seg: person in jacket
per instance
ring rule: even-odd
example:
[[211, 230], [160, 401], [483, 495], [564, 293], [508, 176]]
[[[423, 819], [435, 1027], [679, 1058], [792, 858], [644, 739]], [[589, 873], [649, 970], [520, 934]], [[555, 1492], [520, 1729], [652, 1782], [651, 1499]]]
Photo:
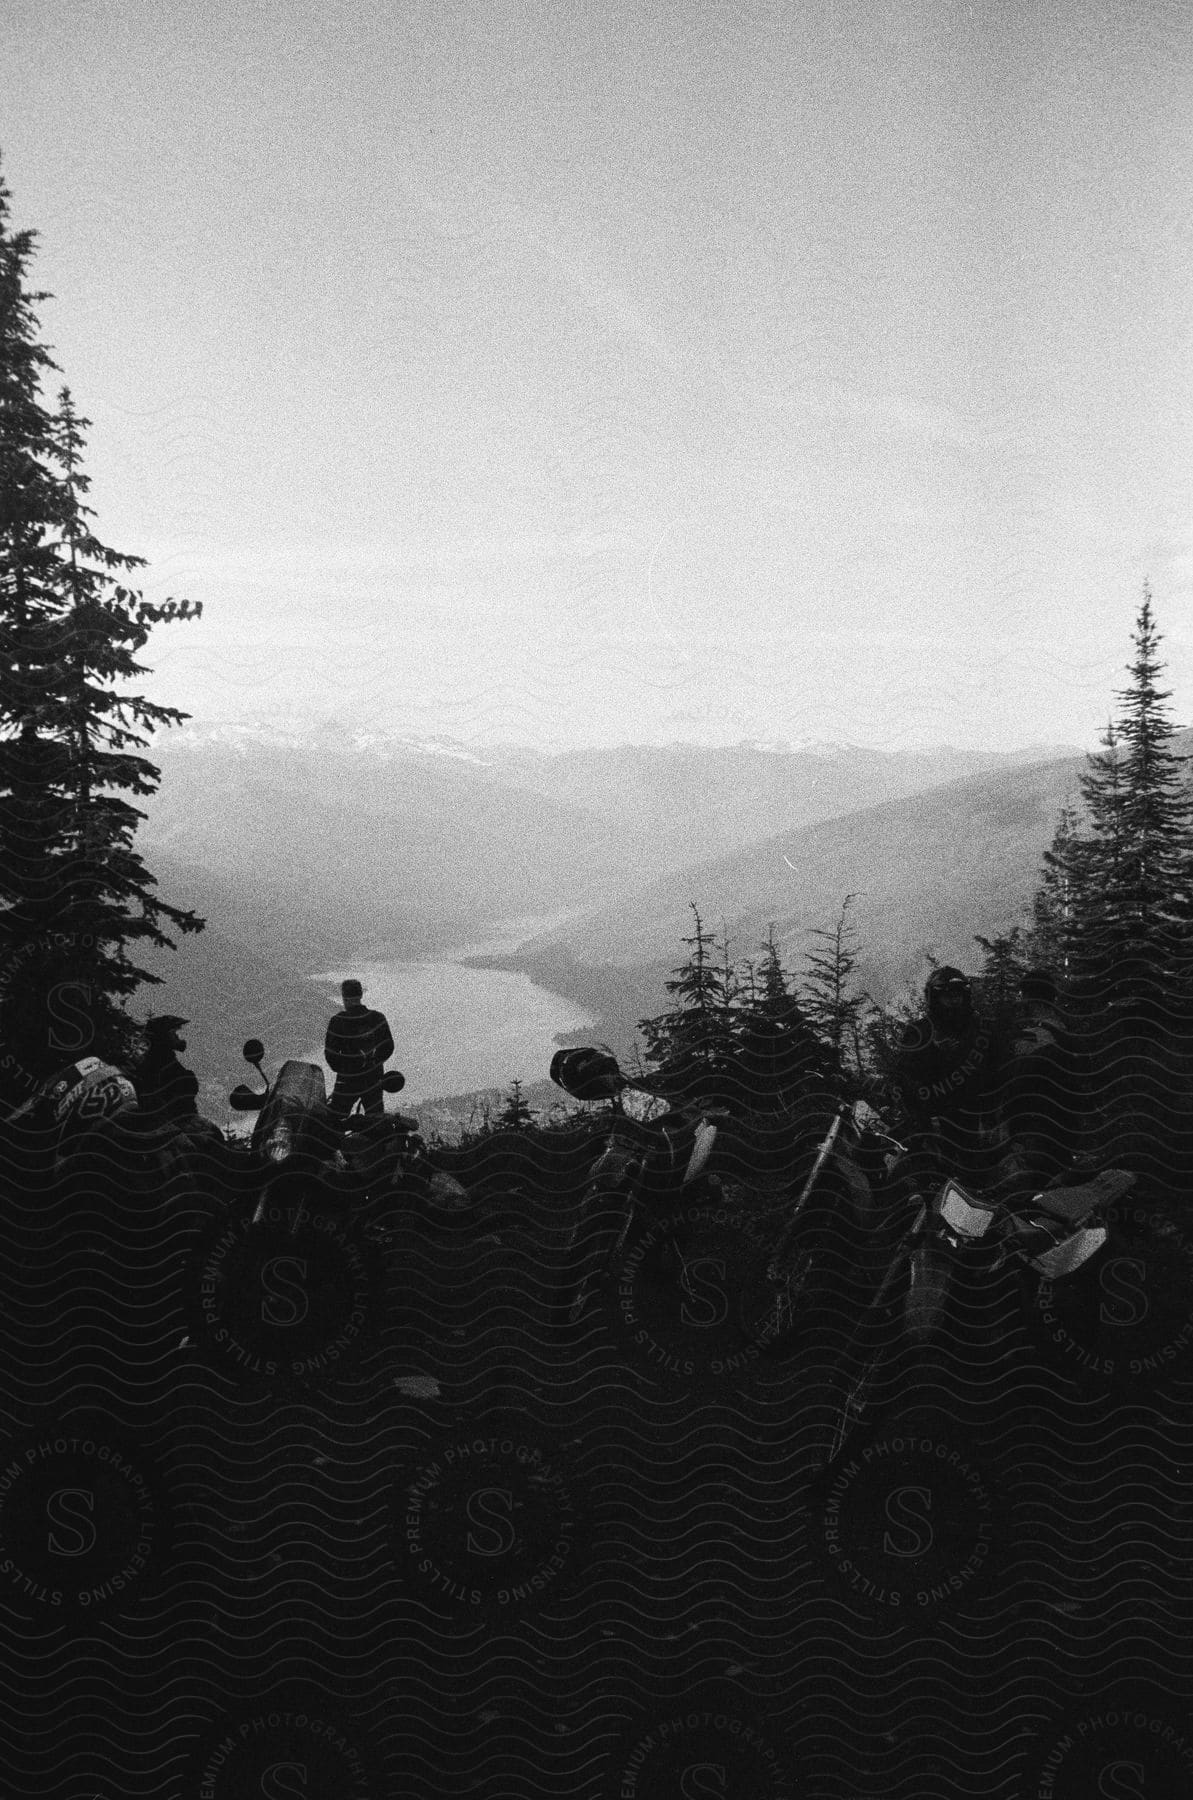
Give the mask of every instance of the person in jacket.
[[149, 1043], [133, 1074], [139, 1106], [142, 1112], [162, 1122], [193, 1123], [198, 1117], [197, 1102], [199, 1084], [196, 1075], [179, 1060], [179, 1054], [186, 1049], [186, 1040], [180, 1036], [181, 1028], [189, 1022], [175, 1014], [148, 1018], [144, 1030]]
[[387, 1020], [381, 1011], [364, 1007], [361, 981], [349, 978], [340, 985], [344, 1007], [329, 1020], [325, 1040], [324, 1057], [335, 1078], [329, 1105], [334, 1116], [345, 1119], [359, 1101], [365, 1113], [382, 1114], [384, 1110], [382, 1081], [385, 1061], [394, 1053], [394, 1043]]
[[924, 986], [924, 1015], [908, 1024], [895, 1056], [892, 1086], [915, 1135], [931, 1141], [961, 1177], [988, 1175], [1002, 1155], [1004, 1136], [1000, 1116], [1000, 1076], [1006, 1048], [994, 1021], [978, 1010], [970, 980], [960, 970], [946, 965], [934, 969]]

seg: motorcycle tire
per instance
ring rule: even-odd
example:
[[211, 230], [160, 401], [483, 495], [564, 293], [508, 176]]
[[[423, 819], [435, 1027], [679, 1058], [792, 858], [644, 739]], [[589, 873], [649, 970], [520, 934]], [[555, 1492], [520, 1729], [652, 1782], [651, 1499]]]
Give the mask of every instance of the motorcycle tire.
[[911, 1340], [922, 1343], [932, 1336], [942, 1321], [948, 1301], [953, 1271], [950, 1261], [930, 1243], [923, 1243], [913, 1248], [908, 1260], [907, 1287], [902, 1306], [903, 1329]]
[[579, 1325], [593, 1296], [610, 1274], [629, 1233], [635, 1208], [633, 1194], [614, 1195], [602, 1192], [585, 1194], [575, 1220], [565, 1236], [560, 1256], [552, 1311], [554, 1324], [560, 1329], [571, 1330]]
[[[858, 1323], [853, 1340], [861, 1350], [860, 1356], [849, 1357], [848, 1349], [842, 1360], [843, 1389], [834, 1408], [832, 1431], [824, 1466], [831, 1466], [863, 1427], [872, 1423], [885, 1404], [876, 1408], [882, 1379], [906, 1333], [909, 1301], [916, 1284], [913, 1270], [925, 1247], [917, 1235], [900, 1245], [875, 1296]], [[916, 1305], [925, 1307], [930, 1288], [921, 1274]], [[892, 1341], [874, 1343], [872, 1332]], [[871, 1347], [864, 1348], [868, 1337]]]
[[878, 1358], [869, 1361], [856, 1376], [841, 1400], [834, 1417], [831, 1437], [824, 1465], [829, 1468], [837, 1461], [847, 1444], [866, 1421], [868, 1405], [878, 1370]]

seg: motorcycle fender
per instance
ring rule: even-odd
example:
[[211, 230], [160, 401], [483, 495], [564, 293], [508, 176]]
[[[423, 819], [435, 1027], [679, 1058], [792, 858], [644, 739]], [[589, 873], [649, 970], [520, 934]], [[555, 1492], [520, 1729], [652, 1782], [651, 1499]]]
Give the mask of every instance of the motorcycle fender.
[[1050, 1282], [1073, 1273], [1091, 1258], [1107, 1242], [1108, 1232], [1104, 1226], [1082, 1228], [1056, 1245], [1050, 1250], [1030, 1259], [1030, 1266]]
[[704, 1171], [718, 1134], [717, 1127], [706, 1119], [702, 1119], [696, 1130], [693, 1148], [683, 1175], [681, 1185], [687, 1185], [697, 1179]]

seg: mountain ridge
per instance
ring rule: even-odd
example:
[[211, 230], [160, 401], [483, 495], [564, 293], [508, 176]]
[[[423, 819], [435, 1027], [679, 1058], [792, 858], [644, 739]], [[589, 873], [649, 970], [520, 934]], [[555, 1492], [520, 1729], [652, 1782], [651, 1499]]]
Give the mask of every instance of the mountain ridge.
[[[868, 897], [858, 902], [868, 984], [885, 991], [905, 977], [929, 940], [972, 949], [961, 927], [999, 930], [1060, 809], [1055, 770], [1074, 788], [1084, 755], [1037, 762], [1026, 752], [877, 752], [853, 746], [824, 757], [739, 744], [715, 751], [689, 744], [550, 754], [491, 746], [492, 762], [377, 734], [338, 724], [295, 741], [249, 722], [195, 728], [161, 749], [162, 788], [148, 803], [143, 847], [164, 897], [206, 915], [210, 929], [152, 962], [167, 981], [141, 1001], [194, 1018], [196, 1054], [223, 1075], [250, 1027], [284, 1045], [310, 1044], [328, 1009], [313, 974], [355, 960], [417, 960], [489, 936], [492, 922], [570, 910], [571, 923], [524, 939], [508, 957], [467, 960], [522, 971], [604, 1020], [626, 1022], [662, 1009], [665, 977], [680, 959], [694, 897], [715, 926], [724, 912], [739, 953], [750, 954], [775, 919], [784, 951], [797, 952], [809, 929], [831, 922], [846, 891], [865, 890], [895, 870], [898, 905], [875, 916]], [[1042, 783], [1025, 853], [1012, 830], [984, 829], [982, 844], [997, 873], [973, 865], [955, 894], [939, 861], [899, 864], [934, 809], [949, 809], [953, 835], [973, 837], [970, 813], [1000, 794], [1008, 805]], [[891, 935], [894, 957], [874, 959], [884, 935]], [[203, 1007], [216, 1014], [218, 1029], [203, 1024]]]
[[[858, 934], [858, 987], [881, 1003], [920, 984], [933, 957], [973, 969], [977, 961], [976, 936], [993, 937], [1026, 919], [1045, 848], [1052, 842], [1061, 808], [1075, 799], [1088, 762], [1084, 754], [969, 777], [762, 839], [743, 852], [694, 864], [611, 907], [598, 908], [568, 926], [527, 939], [501, 966], [515, 968], [597, 1014], [599, 1032], [621, 1053], [631, 1052], [636, 1021], [664, 1009], [667, 977], [682, 960], [682, 940], [692, 929], [690, 905], [696, 903], [708, 927], [728, 934], [735, 958], [756, 956], [771, 929], [786, 964], [800, 973], [815, 930], [832, 925], [847, 894], [856, 896], [851, 917]], [[1193, 729], [1174, 739], [1175, 754], [1193, 756]]]

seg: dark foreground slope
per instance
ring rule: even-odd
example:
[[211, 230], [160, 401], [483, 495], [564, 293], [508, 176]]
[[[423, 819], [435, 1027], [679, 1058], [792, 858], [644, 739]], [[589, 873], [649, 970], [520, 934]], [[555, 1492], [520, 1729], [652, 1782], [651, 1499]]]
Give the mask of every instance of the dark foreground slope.
[[[127, 1199], [36, 1210], [9, 1193], [0, 1214], [0, 1321], [10, 1413], [0, 1448], [0, 1661], [8, 1672], [0, 1729], [11, 1800], [231, 1800], [326, 1795], [340, 1799], [669, 1800], [675, 1795], [774, 1796], [778, 1800], [1073, 1800], [1100, 1791], [1178, 1796], [1193, 1765], [1193, 1599], [1189, 1579], [1193, 1526], [1184, 1474], [1193, 1451], [1188, 1344], [1154, 1374], [1109, 1383], [1090, 1353], [1039, 1318], [1029, 1327], [1009, 1286], [965, 1300], [937, 1352], [912, 1370], [885, 1426], [826, 1478], [817, 1476], [835, 1346], [828, 1334], [792, 1364], [763, 1367], [733, 1331], [733, 1284], [748, 1242], [747, 1221], [715, 1204], [689, 1220], [693, 1273], [687, 1291], [663, 1288], [629, 1256], [607, 1299], [571, 1342], [546, 1330], [543, 1244], [550, 1222], [506, 1207], [472, 1227], [399, 1213], [376, 1243], [327, 1218], [271, 1221], [254, 1249], [245, 1221], [205, 1218], [202, 1203], [149, 1214]], [[1120, 1359], [1180, 1339], [1183, 1316], [1142, 1325], [1119, 1308]]]

